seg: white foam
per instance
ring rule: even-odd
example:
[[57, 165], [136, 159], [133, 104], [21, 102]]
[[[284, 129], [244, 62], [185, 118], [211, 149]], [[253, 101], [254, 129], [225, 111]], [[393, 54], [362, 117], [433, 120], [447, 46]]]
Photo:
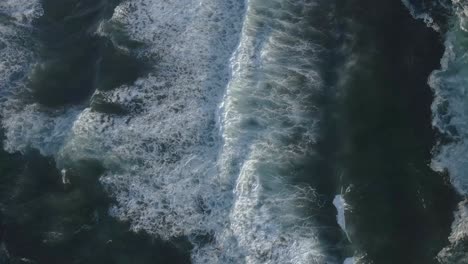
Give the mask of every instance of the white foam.
[[468, 193], [468, 175], [466, 175], [466, 169], [468, 164], [465, 158], [468, 153], [468, 122], [466, 122], [468, 115], [468, 106], [466, 103], [468, 96], [466, 90], [468, 83], [468, 64], [465, 59], [468, 54], [466, 45], [463, 44], [468, 38], [467, 33], [460, 28], [454, 20], [454, 25], [451, 31], [446, 34], [446, 39], [445, 43], [446, 49], [443, 57], [441, 61], [441, 69], [433, 72], [428, 82], [434, 91], [435, 98], [432, 106], [433, 116], [433, 125], [440, 131], [453, 140], [453, 142], [445, 145], [439, 146], [432, 162], [433, 168], [440, 171], [444, 169], [448, 169], [455, 187], [462, 194]]
[[86, 109], [79, 116], [72, 129], [72, 136], [59, 155], [64, 163], [81, 158], [95, 158], [102, 161], [109, 172], [101, 179], [107, 189], [116, 197], [118, 204], [110, 211], [117, 217], [130, 220], [134, 230], [142, 229], [166, 239], [181, 236], [192, 236], [213, 232], [225, 220], [220, 215], [229, 205], [232, 188], [224, 186], [216, 180], [217, 171], [216, 164], [220, 140], [216, 117], [217, 107], [229, 78], [228, 61], [236, 45], [243, 9], [237, 1], [174, 1], [170, 2], [141, 0], [125, 2], [117, 7], [110, 22], [123, 24], [131, 37], [136, 40], [151, 44], [140, 56], [150, 55], [159, 57], [156, 71], [147, 77], [139, 79], [134, 85], [121, 87], [109, 92], [101, 92], [108, 100], [130, 108], [138, 104], [140, 111], [128, 116], [111, 116]]
[[43, 13], [39, 0], [2, 0], [0, 3], [0, 14], [5, 14], [14, 21], [11, 22], [29, 26], [33, 20], [41, 16]]
[[[229, 75], [227, 64], [238, 38], [244, 8], [236, 1], [204, 1], [200, 3], [188, 0], [171, 2], [137, 1], [124, 3], [117, 8], [112, 19], [125, 25], [134, 39], [155, 45], [143, 52], [156, 54], [160, 59], [155, 73], [139, 80], [134, 85], [107, 92], [105, 96], [125, 106], [141, 101], [142, 111], [129, 117], [110, 116], [86, 110], [79, 117], [73, 128], [72, 137], [61, 153], [62, 160], [90, 157], [99, 158], [110, 171], [101, 180], [119, 202], [111, 211], [113, 215], [130, 221], [134, 229], [142, 229], [166, 239], [184, 235], [194, 239], [200, 234], [212, 234], [212, 242], [201, 245], [196, 244], [192, 257], [194, 263], [288, 263], [333, 262], [324, 253], [308, 215], [301, 210], [315, 199], [313, 189], [288, 184], [287, 177], [290, 164], [312, 154], [319, 113], [309, 102], [320, 89], [320, 79], [315, 71], [316, 55], [319, 48], [310, 41], [302, 38], [312, 28], [303, 26], [303, 32], [297, 36], [289, 36], [286, 30], [296, 26], [286, 19], [304, 7], [284, 1], [251, 1], [249, 5], [238, 49], [232, 60], [233, 76], [221, 110], [222, 127], [217, 124], [217, 105], [221, 101]], [[268, 12], [285, 18], [277, 21], [268, 17]]]
[[[24, 70], [31, 61], [32, 53], [28, 48], [33, 48], [31, 47], [25, 47], [23, 43], [28, 41], [27, 34], [27, 30], [30, 24], [23, 24], [20, 22], [29, 23], [33, 20], [31, 19], [38, 17], [42, 14], [42, 10], [39, 5], [38, 1], [19, 0], [5, 0], [0, 3], [0, 15], [4, 16], [4, 20], [0, 25], [0, 54], [3, 58], [0, 61], [0, 94], [2, 98], [14, 92], [11, 82], [12, 76], [17, 75]], [[30, 14], [25, 21], [20, 18], [24, 15]]]
[[[459, 193], [466, 197], [468, 193], [468, 104], [468, 63], [466, 59], [468, 55], [468, 45], [467, 47], [468, 33], [466, 27], [468, 4], [464, 1], [452, 0], [454, 14], [452, 18], [450, 31], [446, 33], [445, 46], [446, 50], [441, 61], [441, 69], [433, 72], [429, 80], [435, 96], [432, 107], [433, 115], [433, 126], [447, 137], [451, 139], [450, 143], [435, 146], [431, 167], [438, 171], [448, 171], [454, 186]], [[455, 255], [450, 252], [461, 241], [468, 237], [466, 205], [462, 203], [455, 215], [455, 220], [452, 226], [452, 233], [449, 239], [452, 244], [440, 252], [438, 258], [444, 263], [452, 263], [450, 259]], [[463, 254], [462, 251], [454, 254]]]
[[336, 195], [333, 201], [333, 203], [337, 210], [337, 222], [338, 224], [345, 233], [350, 241], [351, 241], [347, 231], [346, 226], [345, 210], [346, 210], [348, 206], [343, 196], [344, 195]]
[[300, 16], [314, 7], [300, 2], [295, 3], [288, 1], [249, 1], [248, 9], [240, 43], [232, 64], [233, 74], [224, 103], [224, 144], [221, 159], [221, 174], [238, 175], [236, 182], [234, 205], [231, 210], [229, 228], [217, 237], [218, 241], [237, 241], [236, 245], [243, 251], [245, 263], [331, 263], [336, 261], [326, 255], [322, 244], [318, 240], [313, 221], [303, 208], [308, 204], [316, 202], [313, 189], [289, 184], [294, 162], [299, 162], [306, 157], [314, 154], [313, 143], [317, 141], [316, 134], [319, 112], [311, 103], [321, 88], [321, 80], [317, 73], [317, 56], [321, 49], [308, 38], [314, 29], [306, 22], [308, 18]]
[[[336, 195], [333, 201], [333, 204], [337, 210], [337, 216], [336, 216], [338, 224], [346, 235], [349, 241], [351, 242], [351, 239], [348, 233], [346, 225], [346, 220], [345, 213], [348, 208], [349, 207], [344, 198], [342, 194], [338, 195]], [[345, 259], [343, 264], [354, 264], [355, 262], [355, 257], [352, 257]]]
[[0, 67], [0, 113], [6, 138], [4, 146], [7, 151], [24, 151], [30, 148], [37, 148], [45, 155], [54, 155], [60, 148], [73, 122], [74, 118], [79, 112], [77, 108], [55, 110], [47, 109], [36, 104], [29, 104], [27, 100], [29, 91], [26, 86], [27, 77], [36, 63], [36, 56], [33, 52], [37, 45], [31, 37], [31, 24], [34, 19], [42, 15], [43, 11], [38, 1], [7, 0], [0, 2], [0, 13], [6, 16], [8, 22], [0, 25]]
[[[148, 44], [138, 51], [138, 56], [158, 58], [154, 71], [134, 83], [106, 92], [97, 92], [110, 101], [134, 110], [128, 115], [109, 115], [78, 107], [53, 111], [34, 105], [22, 106], [8, 112], [11, 116], [3, 122], [7, 132], [6, 146], [11, 151], [35, 147], [45, 154], [55, 155], [58, 166], [63, 169], [77, 160], [93, 158], [101, 161], [107, 170], [101, 181], [117, 202], [110, 212], [118, 218], [129, 221], [133, 230], [144, 230], [163, 239], [185, 236], [194, 242], [193, 263], [336, 263], [335, 259], [326, 255], [324, 247], [318, 239], [314, 224], [304, 207], [316, 202], [315, 191], [309, 187], [292, 185], [288, 180], [294, 173], [291, 165], [313, 155], [320, 113], [310, 102], [321, 90], [321, 81], [317, 71], [317, 54], [322, 50], [308, 37], [313, 30], [304, 14], [315, 5], [301, 2], [250, 0], [247, 9], [239, 0], [187, 0], [167, 1], [133, 0], [124, 2], [116, 8], [110, 23], [122, 24], [130, 38]], [[210, 242], [198, 245], [195, 241], [201, 235], [212, 235]]]
[[458, 20], [459, 27], [463, 30], [466, 31], [468, 31], [468, 5], [466, 1], [464, 0], [452, 0], [453, 8]]
[[[125, 2], [117, 8], [110, 22], [123, 24], [132, 38], [150, 44], [138, 55], [158, 57], [158, 69], [133, 85], [102, 93], [108, 100], [139, 111], [126, 116], [115, 116], [94, 112], [90, 109], [81, 107], [53, 110], [27, 103], [21, 94], [27, 92], [23, 82], [19, 85], [9, 87], [2, 99], [2, 124], [6, 131], [5, 148], [9, 151], [24, 151], [30, 148], [37, 148], [45, 155], [55, 155], [58, 167], [64, 168], [76, 160], [93, 158], [102, 161], [109, 172], [101, 179], [105, 186], [116, 197], [118, 204], [111, 210], [115, 216], [131, 220], [133, 230], [142, 229], [166, 239], [181, 236], [192, 236], [211, 232], [222, 223], [232, 200], [226, 197], [232, 196], [232, 186], [226, 187], [216, 181], [216, 160], [219, 150], [220, 139], [216, 116], [219, 104], [229, 78], [229, 59], [238, 42], [238, 38], [243, 12], [243, 4], [237, 1], [174, 1], [170, 2], [136, 0]], [[32, 53], [9, 44], [2, 52], [8, 60], [2, 60], [6, 65], [0, 68], [8, 72], [0, 76], [6, 80], [15, 73], [15, 67], [21, 68], [35, 60], [24, 55]], [[8, 34], [16, 31], [6, 27]], [[225, 214], [219, 217], [219, 211]]]
[[452, 233], [449, 238], [449, 241], [453, 243], [464, 238], [468, 237], [468, 201], [466, 200], [461, 202], [458, 206], [458, 210], [455, 214], [455, 218], [454, 222], [452, 226]]
[[432, 28], [436, 31], [440, 31], [440, 25], [437, 24], [428, 12], [422, 12], [418, 10], [411, 4], [409, 0], [402, 0], [402, 2], [410, 12], [412, 16], [416, 19], [419, 19], [423, 21], [427, 26]]
[[440, 251], [437, 257], [440, 263], [448, 264], [453, 263], [466, 263], [468, 259], [468, 254], [466, 251], [466, 239], [468, 236], [468, 200], [466, 199], [459, 203], [457, 212], [455, 212], [455, 219], [452, 225], [452, 232], [449, 238], [451, 244]]
[[4, 117], [2, 121], [5, 131], [5, 135], [7, 139], [4, 146], [5, 150], [12, 152], [17, 151], [24, 151], [33, 148], [38, 149], [43, 155], [52, 156], [56, 154], [61, 148], [71, 128], [76, 117], [79, 113], [81, 109], [75, 108], [55, 110], [44, 109], [35, 103], [31, 105], [26, 105], [15, 111], [5, 111], [3, 115]]

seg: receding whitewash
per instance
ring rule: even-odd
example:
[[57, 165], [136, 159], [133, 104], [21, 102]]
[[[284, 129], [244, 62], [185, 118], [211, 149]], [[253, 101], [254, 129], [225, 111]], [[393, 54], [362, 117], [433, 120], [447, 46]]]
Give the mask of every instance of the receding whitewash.
[[[155, 62], [157, 70], [129, 86], [123, 86], [108, 92], [100, 92], [110, 101], [133, 111], [123, 116], [109, 115], [78, 107], [51, 110], [35, 104], [25, 104], [16, 94], [25, 91], [25, 86], [8, 86], [7, 100], [2, 101], [3, 125], [6, 129], [6, 149], [12, 152], [35, 148], [45, 155], [56, 156], [57, 165], [63, 169], [79, 159], [96, 159], [101, 161], [108, 170], [102, 179], [105, 186], [118, 202], [111, 212], [118, 217], [131, 220], [133, 229], [142, 229], [164, 238], [211, 233], [225, 221], [225, 216], [217, 215], [227, 211], [233, 191], [213, 180], [217, 174], [215, 166], [219, 143], [215, 114], [229, 77], [228, 66], [230, 57], [236, 45], [244, 9], [241, 1], [125, 1], [115, 11], [112, 21], [122, 24], [133, 39], [144, 42], [148, 48], [143, 50], [141, 56], [156, 54], [160, 60]], [[7, 42], [7, 47], [0, 50], [10, 67], [2, 67], [2, 80], [6, 80], [26, 65], [31, 63], [28, 51]], [[8, 28], [2, 29], [12, 34], [18, 33]], [[1, 2], [0, 7], [5, 8], [5, 2]]]
[[28, 75], [33, 67], [37, 63], [36, 56], [33, 52], [35, 43], [31, 36], [31, 22], [42, 15], [43, 11], [39, 1], [21, 0], [5, 0], [0, 3], [0, 13], [4, 13], [12, 23], [0, 26], [0, 68], [0, 95], [2, 99], [0, 103], [0, 113], [2, 117], [2, 126], [5, 130], [4, 149], [11, 152], [24, 151], [31, 148], [35, 148], [45, 155], [55, 155], [61, 147], [74, 121], [80, 110], [76, 108], [52, 110], [38, 105], [25, 102], [25, 95], [28, 91], [26, 84]]
[[[232, 205], [232, 182], [221, 180], [216, 164], [221, 142], [217, 112], [229, 78], [229, 60], [238, 42], [244, 10], [243, 1], [156, 1], [136, 0], [125, 2], [116, 8], [110, 23], [117, 23], [124, 26], [126, 33], [133, 39], [145, 44], [139, 55], [156, 57], [155, 70], [131, 85], [123, 86], [111, 91], [98, 93], [110, 102], [116, 103], [127, 109], [136, 109], [123, 116], [108, 115], [85, 109], [74, 124], [69, 139], [60, 153], [59, 159], [65, 164], [81, 158], [92, 158], [100, 160], [108, 170], [102, 178], [102, 183], [117, 202], [110, 213], [122, 219], [129, 220], [134, 231], [141, 229], [165, 239], [184, 236], [194, 240], [200, 235], [210, 235], [222, 232], [227, 224], [229, 209]], [[215, 259], [205, 252], [198, 263], [216, 263]], [[204, 249], [194, 249], [194, 260], [199, 258], [195, 256]]]
[[11, 112], [7, 110], [2, 121], [3, 126], [5, 130], [6, 141], [4, 146], [5, 150], [12, 152], [19, 151], [24, 151], [33, 148], [38, 149], [42, 155], [53, 156], [57, 154], [62, 147], [75, 120], [81, 109], [77, 108], [64, 109], [60, 110], [54, 110], [42, 109], [38, 104], [33, 104], [24, 106], [16, 112]]

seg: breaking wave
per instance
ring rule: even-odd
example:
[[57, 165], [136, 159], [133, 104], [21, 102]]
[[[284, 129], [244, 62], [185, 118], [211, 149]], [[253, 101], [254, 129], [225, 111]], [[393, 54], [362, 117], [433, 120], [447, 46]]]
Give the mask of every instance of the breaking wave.
[[[133, 230], [142, 230], [167, 240], [184, 237], [193, 243], [192, 259], [194, 263], [336, 263], [337, 259], [329, 257], [317, 234], [312, 215], [303, 209], [320, 202], [314, 189], [307, 185], [294, 183], [298, 168], [314, 155], [321, 110], [313, 103], [324, 87], [318, 69], [322, 48], [315, 40], [322, 33], [310, 25], [308, 19], [317, 4], [313, 2], [277, 0], [251, 0], [246, 2], [234, 0], [200, 1], [187, 0], [169, 1], [127, 0], [116, 7], [110, 19], [101, 21], [94, 34], [110, 39], [115, 46], [140, 58], [150, 58], [154, 63], [151, 71], [131, 84], [124, 84], [109, 90], [96, 90], [86, 102], [52, 108], [44, 106], [30, 99], [32, 95], [27, 86], [28, 76], [40, 61], [30, 46], [18, 45], [17, 29], [26, 31], [22, 35], [27, 40], [33, 20], [42, 15], [40, 5], [27, 1], [22, 4], [15, 0], [0, 3], [0, 15], [7, 14], [13, 25], [0, 26], [0, 55], [7, 58], [0, 67], [0, 83], [9, 86], [2, 90], [2, 124], [5, 130], [5, 150], [12, 152], [36, 148], [44, 155], [55, 157], [58, 168], [66, 170], [79, 160], [99, 160], [107, 170], [100, 180], [116, 202], [109, 212], [120, 219], [129, 221]], [[144, 45], [131, 51], [122, 46], [116, 33], [108, 30], [117, 28], [124, 31], [129, 40]], [[106, 107], [115, 106], [122, 110], [121, 114], [96, 110], [95, 105], [104, 102]]]

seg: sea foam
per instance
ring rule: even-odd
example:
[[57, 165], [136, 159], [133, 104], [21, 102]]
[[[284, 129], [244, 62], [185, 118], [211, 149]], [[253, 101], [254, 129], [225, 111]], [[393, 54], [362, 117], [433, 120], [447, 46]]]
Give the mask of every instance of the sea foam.
[[313, 102], [323, 88], [322, 81], [318, 73], [318, 62], [322, 48], [314, 43], [315, 29], [307, 23], [307, 17], [315, 5], [302, 2], [293, 3], [288, 1], [249, 1], [239, 46], [232, 62], [233, 75], [223, 105], [223, 133], [224, 143], [221, 158], [221, 174], [237, 175], [233, 206], [230, 213], [230, 221], [226, 235], [222, 233], [221, 238], [234, 235], [237, 245], [245, 253], [245, 263], [336, 263], [336, 259], [328, 257], [317, 235], [312, 217], [305, 209], [308, 205], [317, 202], [316, 192], [308, 186], [292, 184], [291, 178], [298, 176], [294, 170], [309, 158], [314, 156], [314, 145], [317, 140], [317, 131], [319, 127], [320, 112]]
[[8, 0], [0, 2], [0, 15], [4, 15], [6, 19], [0, 23], [0, 59], [0, 113], [2, 117], [2, 125], [5, 130], [5, 137], [4, 148], [11, 152], [18, 151], [22, 152], [32, 148], [40, 150], [42, 154], [50, 156], [56, 154], [62, 146], [75, 118], [79, 113], [81, 109], [76, 107], [56, 109], [50, 109], [41, 106], [31, 101], [31, 93], [27, 85], [29, 75], [33, 70], [38, 61], [36, 52], [38, 48], [38, 44], [32, 36], [33, 28], [32, 22], [44, 14], [39, 1]]
[[[194, 263], [337, 263], [336, 259], [328, 256], [318, 237], [312, 216], [305, 208], [319, 201], [312, 187], [294, 183], [296, 168], [315, 155], [314, 149], [321, 112], [313, 103], [323, 87], [317, 66], [322, 48], [313, 41], [318, 34], [306, 18], [317, 4], [305, 2], [251, 0], [246, 3], [235, 0], [199, 1], [189, 0], [167, 1], [131, 0], [117, 6], [111, 19], [102, 23], [121, 26], [131, 39], [145, 45], [134, 52], [136, 56], [154, 59], [153, 70], [133, 83], [107, 91], [96, 91], [87, 104], [51, 110], [22, 100], [20, 96], [7, 95], [2, 108], [6, 133], [5, 148], [9, 151], [25, 151], [29, 148], [38, 148], [44, 155], [55, 156], [58, 168], [65, 171], [77, 161], [84, 159], [100, 160], [106, 170], [100, 181], [116, 202], [109, 212], [120, 219], [129, 221], [133, 230], [142, 230], [166, 240], [182, 237], [188, 238], [194, 245], [192, 259]], [[123, 115], [101, 113], [88, 107], [98, 96], [127, 110]], [[32, 53], [31, 57], [12, 64], [24, 67], [35, 60]], [[11, 93], [27, 90], [23, 81]], [[96, 32], [110, 38], [110, 33]]]
[[465, 252], [461, 252], [459, 246], [468, 236], [466, 209], [466, 198], [468, 194], [468, 176], [467, 172], [468, 164], [468, 106], [467, 102], [468, 98], [467, 87], [468, 62], [466, 58], [468, 54], [468, 35], [467, 26], [468, 2], [457, 0], [453, 0], [451, 9], [453, 16], [449, 22], [449, 31], [445, 33], [445, 52], [441, 61], [441, 69], [434, 71], [429, 78], [429, 83], [434, 92], [434, 100], [432, 105], [433, 119], [433, 126], [440, 131], [447, 140], [438, 144], [434, 149], [434, 153], [431, 165], [434, 170], [443, 172], [447, 171], [451, 177], [451, 181], [458, 193], [465, 197], [465, 201], [460, 203], [459, 209], [455, 214], [456, 219], [452, 225], [452, 233], [450, 237], [451, 245], [446, 248], [439, 253], [439, 260], [443, 263], [464, 263], [468, 258]]

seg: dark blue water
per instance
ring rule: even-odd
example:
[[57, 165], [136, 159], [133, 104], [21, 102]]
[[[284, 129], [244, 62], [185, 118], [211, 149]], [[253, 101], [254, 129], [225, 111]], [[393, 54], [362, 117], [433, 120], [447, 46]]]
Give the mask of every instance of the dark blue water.
[[[349, 51], [356, 60], [355, 65], [347, 72], [342, 112], [343, 125], [341, 134], [344, 139], [341, 151], [341, 159], [346, 167], [343, 180], [350, 189], [345, 196], [352, 208], [348, 215], [350, 232], [353, 244], [362, 249], [374, 263], [437, 263], [435, 256], [447, 242], [454, 206], [458, 198], [449, 185], [447, 175], [433, 172], [429, 167], [432, 147], [436, 142], [437, 135], [431, 126], [431, 109], [432, 93], [427, 83], [428, 76], [438, 65], [443, 52], [440, 36], [421, 21], [414, 21], [402, 4], [396, 1], [351, 1], [343, 6], [344, 16], [350, 16], [346, 26], [357, 31], [348, 39]], [[355, 5], [362, 7], [356, 11]]]

